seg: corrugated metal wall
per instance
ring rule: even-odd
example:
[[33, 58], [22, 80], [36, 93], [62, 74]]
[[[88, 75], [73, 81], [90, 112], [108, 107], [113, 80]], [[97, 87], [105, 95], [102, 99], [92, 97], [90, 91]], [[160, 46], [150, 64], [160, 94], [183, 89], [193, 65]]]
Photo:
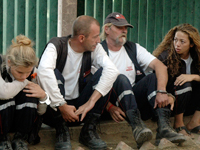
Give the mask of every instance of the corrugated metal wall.
[[134, 27], [133, 29], [129, 29], [129, 33], [128, 36], [129, 40], [134, 41], [132, 42], [137, 42], [146, 48], [151, 52], [155, 49], [162, 40], [164, 36], [168, 31], [170, 29], [176, 25], [183, 23], [189, 23], [196, 27], [200, 32], [200, 0], [78, 0], [78, 15], [83, 15], [83, 14], [92, 16], [96, 18], [100, 23], [102, 25], [106, 17], [109, 13], [117, 11], [123, 14], [126, 18]]
[[52, 37], [57, 36], [57, 17], [58, 1], [56, 0], [0, 0], [0, 53], [1, 53], [5, 54], [6, 50], [11, 43], [11, 40], [15, 37], [20, 34], [24, 34], [35, 42], [35, 47], [37, 56], [40, 56], [41, 53], [48, 40]]

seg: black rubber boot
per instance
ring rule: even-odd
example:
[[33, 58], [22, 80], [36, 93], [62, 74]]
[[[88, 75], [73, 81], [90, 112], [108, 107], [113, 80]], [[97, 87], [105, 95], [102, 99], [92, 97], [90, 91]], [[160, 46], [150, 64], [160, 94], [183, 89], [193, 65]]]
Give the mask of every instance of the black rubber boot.
[[103, 150], [107, 148], [107, 144], [102, 140], [100, 138], [96, 131], [96, 126], [99, 120], [100, 116], [100, 114], [91, 113], [93, 114], [88, 114], [86, 119], [85, 120], [84, 125], [81, 130], [79, 138], [79, 142], [84, 145], [85, 145], [91, 149], [99, 150]]
[[11, 145], [10, 138], [8, 136], [0, 135], [0, 150], [13, 150]]
[[132, 129], [133, 135], [137, 144], [138, 148], [140, 148], [144, 142], [151, 140], [153, 135], [152, 131], [148, 128], [146, 126], [142, 120], [140, 114], [139, 110], [138, 109], [136, 110], [130, 110], [126, 111], [127, 120], [130, 125], [131, 125]]
[[65, 122], [61, 123], [61, 124], [56, 126], [56, 137], [55, 150], [70, 150], [72, 149], [71, 145], [70, 140], [69, 128], [67, 126]]
[[13, 138], [12, 145], [13, 150], [28, 150], [28, 143], [27, 145], [26, 141], [28, 137], [28, 134], [24, 134], [17, 132], [16, 132]]
[[178, 133], [174, 130], [173, 129], [170, 125], [170, 120], [169, 120], [170, 118], [171, 110], [167, 108], [157, 108], [156, 111], [158, 115], [158, 121], [157, 123], [158, 125], [156, 137], [156, 143], [154, 144], [158, 145], [159, 144], [161, 139], [164, 138], [165, 138], [171, 142], [174, 143], [179, 143], [179, 144], [185, 141], [186, 140], [183, 134]]

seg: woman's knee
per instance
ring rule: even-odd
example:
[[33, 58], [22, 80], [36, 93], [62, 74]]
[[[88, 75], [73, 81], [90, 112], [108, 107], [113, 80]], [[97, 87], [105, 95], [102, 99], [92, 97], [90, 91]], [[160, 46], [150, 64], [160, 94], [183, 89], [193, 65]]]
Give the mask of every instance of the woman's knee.
[[181, 86], [175, 86], [176, 91], [179, 90], [184, 90], [186, 92], [192, 91], [192, 86], [191, 82], [187, 82], [185, 83]]

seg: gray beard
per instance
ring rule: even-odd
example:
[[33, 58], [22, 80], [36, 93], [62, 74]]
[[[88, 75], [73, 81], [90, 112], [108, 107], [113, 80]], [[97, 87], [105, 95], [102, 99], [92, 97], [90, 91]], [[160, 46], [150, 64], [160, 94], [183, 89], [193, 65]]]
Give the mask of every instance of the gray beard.
[[123, 46], [126, 42], [127, 41], [126, 37], [122, 37], [123, 42], [120, 42], [118, 37], [116, 40], [116, 44], [119, 45]]

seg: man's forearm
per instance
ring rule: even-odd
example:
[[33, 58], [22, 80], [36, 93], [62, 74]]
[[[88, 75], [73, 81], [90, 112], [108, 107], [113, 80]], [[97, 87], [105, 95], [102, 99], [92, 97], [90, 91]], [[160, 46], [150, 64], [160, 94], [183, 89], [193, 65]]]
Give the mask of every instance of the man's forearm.
[[168, 77], [167, 68], [160, 60], [156, 59], [155, 59], [149, 64], [149, 68], [150, 67], [154, 70], [155, 70], [156, 75], [157, 79], [157, 90], [166, 90], [166, 86], [168, 81]]
[[157, 68], [156, 67], [155, 73], [156, 71], [157, 83], [157, 90], [166, 90], [166, 87], [168, 80], [167, 67], [163, 65], [164, 66], [161, 66]]
[[95, 103], [100, 99], [102, 95], [99, 91], [95, 90], [94, 91], [89, 100], [94, 102]]

